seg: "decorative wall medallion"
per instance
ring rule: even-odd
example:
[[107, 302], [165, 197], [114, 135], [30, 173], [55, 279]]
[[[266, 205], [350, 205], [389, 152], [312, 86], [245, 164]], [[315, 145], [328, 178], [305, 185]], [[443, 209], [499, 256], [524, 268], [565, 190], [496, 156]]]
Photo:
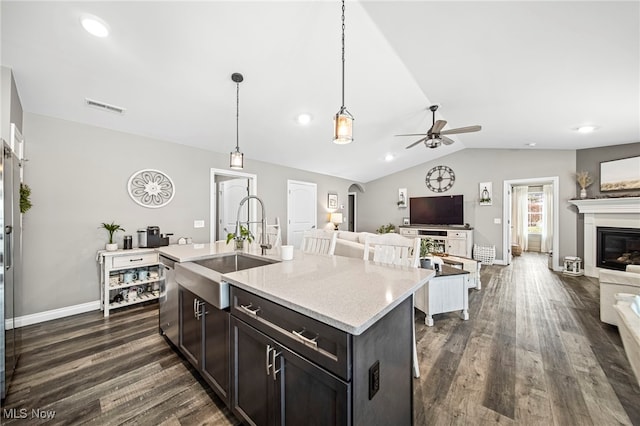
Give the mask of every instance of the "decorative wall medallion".
[[173, 181], [165, 174], [158, 170], [148, 169], [144, 169], [134, 173], [130, 178], [128, 182], [128, 192], [132, 199], [138, 204], [144, 207], [153, 208], [159, 208], [165, 206], [173, 199], [175, 192], [175, 187]]
[[453, 171], [449, 166], [440, 165], [429, 170], [426, 176], [425, 183], [428, 188], [435, 192], [444, 192], [450, 189], [453, 185], [455, 181], [455, 175]]

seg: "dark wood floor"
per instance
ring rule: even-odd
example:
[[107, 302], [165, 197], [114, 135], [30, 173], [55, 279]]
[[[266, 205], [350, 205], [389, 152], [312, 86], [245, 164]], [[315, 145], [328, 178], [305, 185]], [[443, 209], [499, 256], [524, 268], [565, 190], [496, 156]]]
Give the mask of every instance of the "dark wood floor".
[[[470, 291], [470, 321], [462, 321], [455, 313], [436, 315], [434, 327], [425, 327], [423, 313], [416, 316], [421, 378], [415, 380], [415, 425], [481, 424], [600, 425], [631, 424], [640, 425], [640, 391], [624, 353], [617, 329], [599, 321], [599, 292], [596, 280], [582, 277], [569, 277], [548, 271], [545, 255], [525, 254], [508, 266], [487, 266], [482, 269], [483, 291]], [[202, 384], [187, 362], [175, 353], [157, 332], [157, 305], [152, 304], [115, 311], [105, 320], [98, 311], [23, 328], [22, 355], [0, 417], [0, 424], [30, 424], [45, 423], [32, 418], [32, 410], [55, 411], [55, 417], [46, 424], [228, 425], [238, 423], [215, 395]], [[27, 419], [6, 418], [19, 417], [26, 412]]]

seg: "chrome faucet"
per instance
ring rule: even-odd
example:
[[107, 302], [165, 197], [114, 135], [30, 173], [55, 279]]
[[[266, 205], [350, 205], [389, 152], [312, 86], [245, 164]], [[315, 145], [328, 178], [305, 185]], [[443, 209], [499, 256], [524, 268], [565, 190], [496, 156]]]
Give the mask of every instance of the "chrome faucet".
[[248, 200], [252, 199], [256, 199], [260, 203], [261, 207], [261, 222], [253, 222], [248, 220], [245, 222], [248, 226], [251, 223], [262, 223], [262, 233], [260, 239], [261, 254], [265, 255], [267, 249], [271, 249], [272, 245], [265, 240], [266, 228], [267, 223], [265, 209], [263, 201], [258, 197], [254, 195], [249, 195], [241, 200], [238, 210], [236, 222], [235, 235], [236, 239], [239, 239], [241, 236], [240, 227], [241, 223], [239, 219], [240, 217], [242, 207]]

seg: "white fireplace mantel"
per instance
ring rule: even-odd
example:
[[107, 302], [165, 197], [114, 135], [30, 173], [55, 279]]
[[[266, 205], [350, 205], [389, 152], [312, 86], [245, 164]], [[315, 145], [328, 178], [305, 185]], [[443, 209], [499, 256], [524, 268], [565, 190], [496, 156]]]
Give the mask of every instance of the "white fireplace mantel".
[[569, 200], [570, 203], [578, 207], [579, 213], [584, 214], [584, 267], [585, 275], [593, 277], [599, 277], [599, 268], [596, 267], [596, 252], [597, 248], [596, 233], [598, 227], [640, 228], [640, 197], [623, 197], [619, 198], [607, 198], [591, 199]]
[[621, 198], [611, 198], [589, 199], [569, 200], [569, 202], [577, 206], [580, 213], [640, 213], [640, 197], [623, 197]]

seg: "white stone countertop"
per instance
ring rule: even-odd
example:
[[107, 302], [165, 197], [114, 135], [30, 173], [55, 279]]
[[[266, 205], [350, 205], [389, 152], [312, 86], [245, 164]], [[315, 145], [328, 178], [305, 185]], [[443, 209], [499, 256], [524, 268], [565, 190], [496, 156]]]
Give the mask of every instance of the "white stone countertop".
[[[279, 261], [277, 263], [221, 275], [221, 280], [281, 305], [354, 335], [359, 335], [421, 287], [434, 275], [435, 271], [428, 269], [391, 266], [349, 257], [306, 254], [298, 250], [294, 250], [294, 260], [280, 262], [280, 248], [267, 250], [266, 258]], [[233, 245], [221, 242], [203, 244], [173, 245], [156, 248], [158, 252], [178, 262], [194, 261], [234, 252]], [[243, 250], [244, 254], [261, 257], [259, 244], [251, 244]]]
[[295, 250], [293, 260], [276, 263], [256, 268], [224, 274], [222, 279], [235, 286], [354, 335], [359, 335], [412, 294], [429, 280], [434, 274], [433, 270], [405, 267], [395, 267], [355, 258], [306, 254]]
[[[225, 240], [212, 243], [175, 245], [164, 246], [156, 248], [159, 253], [177, 262], [186, 262], [204, 259], [235, 252], [233, 243], [226, 244]], [[261, 256], [261, 250], [258, 243], [249, 244], [245, 243], [245, 248], [240, 252], [251, 255]], [[275, 248], [267, 251], [266, 257], [271, 259], [280, 260], [280, 248]]]

